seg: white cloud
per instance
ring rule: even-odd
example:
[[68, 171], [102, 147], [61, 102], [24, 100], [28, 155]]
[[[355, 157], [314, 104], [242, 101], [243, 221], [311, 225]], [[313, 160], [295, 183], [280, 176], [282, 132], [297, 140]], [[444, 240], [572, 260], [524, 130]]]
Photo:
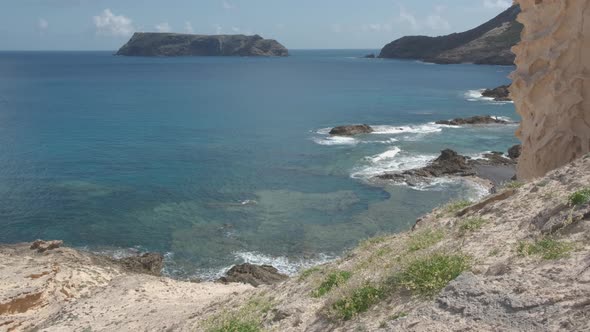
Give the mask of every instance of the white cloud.
[[167, 22], [163, 22], [156, 25], [155, 28], [157, 32], [171, 32], [172, 30], [171, 26]]
[[223, 30], [223, 27], [221, 25], [217, 24], [215, 25], [214, 26], [215, 30], [215, 34], [220, 35], [218, 34], [222, 34]]
[[222, 4], [224, 9], [228, 10], [232, 10], [237, 8], [236, 7], [235, 5], [231, 3], [226, 0], [223, 0]]
[[186, 21], [184, 27], [184, 31], [187, 33], [192, 34], [194, 33], [194, 29], [191, 23], [192, 22]]
[[99, 15], [93, 17], [94, 22], [96, 29], [97, 34], [105, 35], [120, 36], [128, 36], [132, 34], [134, 30], [133, 24], [131, 19], [122, 15], [114, 15], [110, 9], [106, 9]]
[[484, 0], [484, 5], [486, 8], [495, 9], [504, 9], [508, 8], [513, 5], [511, 0]]
[[420, 29], [420, 25], [417, 20], [415, 16], [410, 13], [402, 6], [400, 6], [400, 11], [398, 19], [399, 22], [403, 24], [407, 24], [414, 30], [418, 30]]
[[46, 19], [42, 18], [41, 17], [38, 21], [38, 26], [39, 30], [44, 31], [48, 29], [49, 25], [48, 21]]
[[373, 23], [371, 24], [365, 24], [361, 26], [361, 30], [365, 32], [388, 32], [392, 31], [392, 27], [391, 24], [385, 23], [386, 24]]
[[232, 32], [236, 33], [240, 33], [241, 29], [238, 27], [233, 27], [231, 28]]
[[336, 23], [335, 23], [330, 26], [331, 31], [335, 33], [341, 33], [342, 31], [343, 30], [341, 25]]

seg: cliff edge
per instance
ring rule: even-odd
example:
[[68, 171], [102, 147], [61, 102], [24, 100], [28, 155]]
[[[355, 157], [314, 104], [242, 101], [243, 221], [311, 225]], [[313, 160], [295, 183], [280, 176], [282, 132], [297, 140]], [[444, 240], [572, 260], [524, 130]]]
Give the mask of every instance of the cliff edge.
[[590, 0], [544, 0], [520, 0], [522, 11], [518, 18], [525, 26], [521, 43], [515, 47], [517, 69], [512, 75], [513, 82], [511, 92], [516, 108], [522, 119], [517, 135], [523, 143], [522, 155], [518, 167], [518, 177], [525, 179], [543, 176], [546, 172], [561, 166], [590, 151]]
[[241, 35], [217, 35], [213, 36], [169, 33], [135, 33], [132, 37], [116, 54], [126, 56], [288, 56], [288, 50], [281, 44], [275, 40], [265, 39], [258, 35], [251, 36]]
[[394, 41], [385, 46], [378, 57], [384, 58], [415, 59], [435, 63], [444, 64], [467, 63], [499, 65], [513, 65], [515, 57], [510, 48], [519, 42], [522, 25], [515, 20], [520, 10], [519, 5], [514, 5], [493, 19], [469, 31], [436, 37], [418, 36], [407, 36]]

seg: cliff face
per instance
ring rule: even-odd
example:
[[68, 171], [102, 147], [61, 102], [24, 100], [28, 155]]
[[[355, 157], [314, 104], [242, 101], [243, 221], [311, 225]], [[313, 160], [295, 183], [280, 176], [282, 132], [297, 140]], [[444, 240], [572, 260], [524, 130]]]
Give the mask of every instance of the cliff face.
[[519, 177], [525, 179], [541, 176], [547, 172], [571, 161], [590, 151], [590, 0], [518, 0], [523, 10], [518, 19], [525, 25], [521, 43], [513, 49], [517, 56], [516, 60], [517, 70], [512, 74], [513, 84], [511, 90], [518, 112], [522, 117], [522, 123], [516, 134], [523, 141], [523, 149], [518, 168]]
[[478, 27], [465, 32], [436, 37], [416, 36], [407, 36], [392, 42], [383, 48], [380, 55], [381, 58], [391, 58], [414, 59], [443, 64], [458, 63], [469, 63], [503, 65], [512, 65], [514, 61], [514, 54], [510, 51], [511, 47], [518, 43], [522, 25], [515, 20], [521, 9], [515, 5], [493, 19]]
[[167, 33], [135, 33], [129, 41], [115, 54], [127, 56], [288, 56], [288, 50], [282, 45], [274, 40], [264, 39], [257, 35], [252, 36], [238, 35], [221, 35], [213, 36]]

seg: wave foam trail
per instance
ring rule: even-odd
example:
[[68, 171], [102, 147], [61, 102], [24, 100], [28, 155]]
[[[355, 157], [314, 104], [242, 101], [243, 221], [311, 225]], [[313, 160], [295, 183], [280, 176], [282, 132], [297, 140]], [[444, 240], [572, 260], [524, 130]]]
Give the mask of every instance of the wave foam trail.
[[434, 133], [441, 132], [444, 126], [435, 124], [434, 122], [420, 125], [393, 126], [381, 125], [371, 126], [375, 131], [371, 134], [391, 134], [389, 135], [399, 134], [414, 133], [419, 134]]
[[389, 150], [377, 155], [371, 157], [367, 157], [367, 159], [374, 163], [377, 163], [386, 160], [394, 158], [401, 150], [400, 148], [396, 147], [392, 148], [394, 149]]
[[360, 142], [356, 139], [351, 137], [329, 136], [330, 137], [314, 138], [313, 139], [313, 140], [316, 144], [328, 146], [341, 145], [355, 145], [359, 143]]
[[434, 155], [411, 155], [401, 150], [397, 151], [394, 149], [385, 152], [381, 154], [366, 158], [364, 159], [369, 162], [369, 165], [365, 164], [354, 169], [351, 175], [352, 178], [367, 180], [382, 174], [392, 172], [399, 172], [411, 169], [423, 167], [436, 158]]
[[[319, 254], [317, 258], [313, 259], [293, 258], [282, 256], [275, 257], [256, 252], [236, 252], [234, 255], [236, 259], [242, 262], [257, 265], [270, 265], [276, 268], [281, 273], [291, 276], [297, 274], [300, 270], [329, 262], [336, 258], [325, 254]], [[223, 273], [224, 273], [230, 268], [226, 268]]]

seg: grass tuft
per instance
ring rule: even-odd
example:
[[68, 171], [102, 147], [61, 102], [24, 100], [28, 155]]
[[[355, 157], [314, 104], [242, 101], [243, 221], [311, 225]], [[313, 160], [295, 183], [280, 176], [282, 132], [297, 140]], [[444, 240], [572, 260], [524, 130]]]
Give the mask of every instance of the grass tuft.
[[332, 308], [337, 317], [343, 320], [349, 320], [361, 313], [365, 312], [372, 306], [385, 297], [385, 292], [382, 288], [367, 284], [357, 289], [349, 295], [335, 302], [332, 306]]
[[454, 214], [474, 204], [470, 201], [466, 200], [458, 200], [460, 201], [455, 201], [448, 204], [444, 207], [444, 210], [448, 213]]
[[486, 220], [482, 218], [470, 218], [460, 225], [459, 230], [462, 235], [463, 235], [469, 232], [474, 232], [478, 230], [483, 227], [483, 226], [486, 222]]
[[245, 321], [238, 318], [232, 318], [223, 322], [218, 326], [209, 330], [211, 332], [257, 332], [261, 331], [260, 324], [254, 321]]
[[470, 268], [468, 257], [463, 255], [451, 255], [436, 253], [426, 257], [418, 258], [410, 262], [406, 268], [401, 272], [392, 278], [393, 286], [407, 289], [421, 296], [429, 297], [438, 294], [448, 283], [456, 278], [463, 272]]
[[321, 271], [321, 268], [319, 267], [312, 267], [310, 268], [309, 268], [300, 273], [299, 277], [299, 281], [302, 281], [306, 279], [315, 273]]
[[212, 332], [257, 332], [262, 331], [262, 324], [264, 315], [268, 313], [272, 308], [272, 304], [268, 299], [261, 297], [254, 297], [237, 310], [226, 312], [209, 320], [207, 324], [209, 326], [205, 331]]
[[429, 229], [424, 231], [417, 232], [411, 235], [408, 245], [408, 251], [412, 252], [428, 248], [434, 245], [439, 242], [443, 239], [445, 235], [442, 230], [433, 230]]
[[556, 240], [550, 237], [545, 237], [541, 239], [534, 242], [524, 241], [519, 242], [517, 249], [517, 252], [522, 256], [539, 256], [546, 260], [552, 260], [569, 257], [569, 252], [573, 251], [573, 245], [570, 243]]
[[590, 188], [585, 188], [587, 189], [580, 190], [570, 195], [568, 200], [570, 205], [573, 206], [577, 206], [586, 204], [590, 202]]
[[329, 292], [334, 288], [342, 285], [346, 283], [351, 277], [353, 273], [346, 271], [337, 271], [329, 274], [316, 290], [312, 292], [312, 296], [316, 298], [322, 297]]

